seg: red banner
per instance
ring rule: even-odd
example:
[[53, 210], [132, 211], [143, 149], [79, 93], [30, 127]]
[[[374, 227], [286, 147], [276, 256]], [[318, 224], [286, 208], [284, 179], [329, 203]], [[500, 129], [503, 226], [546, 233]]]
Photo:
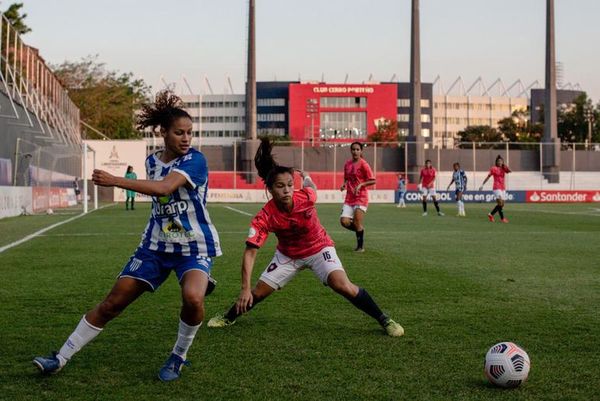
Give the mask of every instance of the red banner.
[[557, 190], [553, 190], [549, 191], [526, 191], [526, 203], [583, 203], [600, 202], [600, 191], [571, 191], [567, 190], [563, 191]]

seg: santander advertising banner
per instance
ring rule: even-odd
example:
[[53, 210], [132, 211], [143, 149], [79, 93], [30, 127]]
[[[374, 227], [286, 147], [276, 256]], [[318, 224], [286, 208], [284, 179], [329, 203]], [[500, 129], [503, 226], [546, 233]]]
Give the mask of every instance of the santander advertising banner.
[[556, 190], [550, 191], [526, 191], [526, 203], [583, 203], [600, 202], [600, 191], [574, 191], [566, 190], [564, 191]]

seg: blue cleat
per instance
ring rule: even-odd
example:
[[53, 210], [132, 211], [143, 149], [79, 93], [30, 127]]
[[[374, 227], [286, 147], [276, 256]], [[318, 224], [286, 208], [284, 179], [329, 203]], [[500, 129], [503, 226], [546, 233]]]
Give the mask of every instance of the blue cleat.
[[39, 369], [41, 373], [46, 374], [54, 374], [60, 371], [64, 365], [62, 365], [58, 357], [58, 352], [53, 352], [51, 356], [45, 357], [34, 357], [33, 364]]
[[187, 361], [184, 361], [181, 357], [173, 353], [172, 353], [167, 360], [163, 366], [160, 370], [158, 376], [161, 381], [166, 382], [177, 380], [180, 376], [180, 373], [183, 365], [188, 366], [191, 364]]

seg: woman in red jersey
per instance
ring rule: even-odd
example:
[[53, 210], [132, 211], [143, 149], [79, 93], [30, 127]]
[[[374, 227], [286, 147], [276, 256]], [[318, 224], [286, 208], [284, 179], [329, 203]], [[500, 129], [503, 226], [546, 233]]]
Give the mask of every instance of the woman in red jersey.
[[[316, 198], [316, 187], [308, 175], [300, 170], [303, 181], [301, 190], [294, 190], [294, 169], [278, 165], [271, 155], [272, 145], [267, 139], [263, 139], [255, 157], [255, 165], [268, 190], [272, 197], [252, 220], [242, 261], [242, 288], [237, 301], [228, 311], [211, 319], [208, 323], [208, 327], [224, 327], [233, 324], [239, 316], [248, 311], [275, 291], [281, 289], [301, 271], [307, 268], [311, 270], [321, 282], [350, 301], [353, 305], [378, 321], [389, 336], [400, 336], [405, 333], [401, 326], [383, 313], [365, 289], [358, 287], [350, 281], [337, 255], [333, 242], [320, 223], [315, 206]], [[275, 232], [278, 242], [274, 257], [263, 272], [255, 286], [251, 290], [251, 276], [258, 249], [263, 246], [270, 232]]]
[[368, 193], [367, 186], [373, 185], [376, 181], [369, 165], [362, 157], [363, 144], [359, 142], [355, 142], [351, 144], [351, 150], [352, 158], [346, 161], [344, 168], [344, 182], [339, 190], [343, 191], [347, 191], [340, 218], [340, 222], [343, 227], [347, 229], [355, 232], [357, 240], [356, 252], [364, 252], [364, 232], [363, 221], [368, 205]]
[[505, 175], [512, 172], [507, 165], [506, 166], [503, 159], [499, 154], [495, 161], [495, 165], [490, 170], [488, 176], [487, 176], [479, 189], [481, 191], [490, 177], [493, 177], [493, 192], [496, 198], [497, 205], [488, 215], [489, 222], [494, 222], [494, 216], [496, 212], [498, 212], [502, 223], [508, 223], [508, 219], [505, 218], [503, 210], [506, 198], [506, 194]]

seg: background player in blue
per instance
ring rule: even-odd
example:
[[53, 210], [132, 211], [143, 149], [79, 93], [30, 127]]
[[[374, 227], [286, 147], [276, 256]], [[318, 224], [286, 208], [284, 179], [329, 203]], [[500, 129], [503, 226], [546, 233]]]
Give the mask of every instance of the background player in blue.
[[398, 174], [398, 178], [397, 189], [399, 193], [399, 200], [397, 206], [399, 208], [406, 208], [405, 200], [406, 188], [406, 181], [403, 175], [402, 174]]
[[455, 198], [457, 203], [458, 213], [458, 217], [466, 217], [466, 215], [464, 207], [464, 203], [462, 199], [463, 194], [467, 188], [467, 177], [465, 172], [460, 168], [460, 164], [457, 162], [453, 164], [453, 170], [452, 179], [447, 188], [448, 191], [453, 183], [455, 184]]
[[106, 324], [117, 316], [130, 304], [146, 291], [155, 291], [166, 279], [173, 270], [180, 282], [182, 301], [178, 336], [171, 354], [159, 372], [159, 377], [163, 382], [178, 379], [182, 367], [186, 362], [186, 354], [204, 318], [204, 298], [212, 283], [210, 276], [212, 257], [222, 255], [218, 236], [206, 209], [206, 196], [208, 181], [207, 163], [203, 154], [191, 148], [192, 132], [192, 120], [188, 113], [181, 108], [181, 99], [165, 90], [157, 95], [155, 104], [145, 105], [138, 119], [138, 128], [142, 130], [147, 127], [159, 128], [165, 143], [165, 148], [149, 156], [145, 162], [149, 180], [132, 180], [114, 176], [104, 171], [94, 169], [93, 180], [96, 185], [113, 186], [146, 194], [152, 197], [152, 212], [138, 248], [125, 266], [107, 297], [85, 315], [59, 351], [48, 357], [36, 357], [33, 362], [44, 373], [56, 373], [65, 366], [72, 356], [101, 332]]

